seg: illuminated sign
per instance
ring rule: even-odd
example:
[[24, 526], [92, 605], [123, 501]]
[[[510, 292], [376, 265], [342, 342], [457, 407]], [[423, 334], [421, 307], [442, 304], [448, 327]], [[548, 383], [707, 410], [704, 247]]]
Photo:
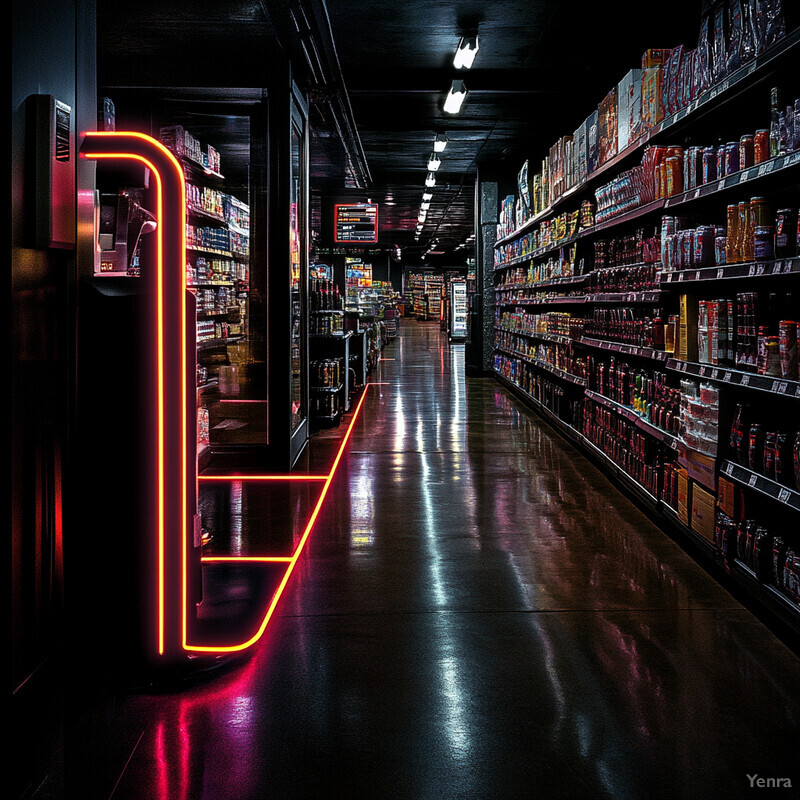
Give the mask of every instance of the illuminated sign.
[[360, 204], [335, 204], [334, 211], [335, 243], [340, 244], [373, 244], [378, 242], [378, 204], [362, 203]]

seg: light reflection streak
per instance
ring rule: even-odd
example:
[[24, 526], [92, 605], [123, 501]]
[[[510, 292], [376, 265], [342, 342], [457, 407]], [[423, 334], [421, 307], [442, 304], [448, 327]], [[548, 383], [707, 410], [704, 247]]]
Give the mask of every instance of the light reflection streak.
[[[449, 641], [444, 644], [439, 660], [444, 732], [449, 742], [451, 757], [461, 760], [469, 759], [472, 747], [464, 710], [463, 690], [458, 670], [460, 661], [454, 650], [453, 642]], [[420, 486], [423, 500], [425, 542], [427, 546], [432, 590], [437, 607], [444, 608], [448, 605], [448, 597], [441, 567], [443, 559], [439, 547], [438, 533], [439, 529], [436, 507], [429, 488], [433, 476], [425, 443], [424, 420], [420, 415], [417, 420], [416, 441], [421, 464]], [[442, 421], [437, 414], [437, 429]]]

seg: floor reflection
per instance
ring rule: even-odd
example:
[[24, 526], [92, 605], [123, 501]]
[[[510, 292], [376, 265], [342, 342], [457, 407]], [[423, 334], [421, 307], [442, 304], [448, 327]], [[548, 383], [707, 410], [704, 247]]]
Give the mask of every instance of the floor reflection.
[[[568, 800], [694, 800], [699, 797], [750, 798], [746, 773], [797, 778], [800, 708], [800, 661], [566, 442], [489, 379], [463, 377], [464, 346], [451, 344], [436, 325], [404, 320], [398, 340], [387, 349], [304, 553], [262, 641], [240, 662], [201, 685], [116, 700], [118, 750], [123, 719], [137, 735], [124, 758], [112, 759], [99, 744], [91, 753], [115, 781], [75, 780], [87, 800], [113, 795], [114, 800], [355, 798], [506, 800], [534, 796]], [[321, 486], [259, 486], [203, 485], [203, 519], [213, 535], [208, 554], [289, 553]], [[244, 593], [271, 589], [248, 586], [249, 576], [236, 565], [218, 584]], [[328, 434], [319, 440], [318, 454], [331, 448]]]

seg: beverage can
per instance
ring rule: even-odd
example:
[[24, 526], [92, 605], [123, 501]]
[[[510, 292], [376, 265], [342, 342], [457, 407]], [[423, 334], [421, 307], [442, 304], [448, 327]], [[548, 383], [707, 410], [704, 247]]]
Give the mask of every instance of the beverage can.
[[746, 134], [741, 137], [739, 143], [739, 169], [747, 169], [754, 165], [754, 136], [751, 134]]
[[780, 372], [782, 377], [794, 380], [798, 380], [797, 321], [783, 320], [779, 324], [779, 336]]
[[770, 156], [769, 133], [769, 129], [760, 129], [756, 131], [754, 138], [754, 163], [757, 164], [767, 160]]

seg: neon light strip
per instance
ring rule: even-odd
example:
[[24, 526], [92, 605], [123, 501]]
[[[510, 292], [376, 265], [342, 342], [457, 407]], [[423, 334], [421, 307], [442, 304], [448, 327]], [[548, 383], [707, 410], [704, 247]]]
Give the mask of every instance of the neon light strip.
[[248, 640], [238, 645], [222, 646], [191, 646], [187, 648], [195, 652], [221, 653], [242, 651], [256, 643], [262, 636], [273, 614], [283, 592], [309, 537], [319, 514], [349, 439], [355, 423], [359, 415], [370, 384], [367, 384], [357, 406], [327, 478], [323, 489], [294, 553], [288, 561], [288, 567], [278, 587], [275, 592], [265, 615], [256, 633]]
[[[157, 399], [158, 546], [158, 653], [165, 654], [165, 616], [167, 612], [165, 573], [167, 564], [166, 549], [166, 455], [167, 449], [165, 367], [165, 236], [169, 235], [170, 253], [177, 263], [177, 319], [180, 325], [177, 344], [180, 348], [179, 361], [180, 430], [178, 434], [180, 451], [180, 534], [182, 587], [181, 625], [184, 643], [186, 636], [188, 558], [187, 483], [188, 475], [187, 452], [186, 324], [185, 291], [185, 183], [182, 169], [173, 155], [161, 142], [138, 132], [86, 132], [80, 156], [89, 159], [126, 159], [138, 161], [146, 166], [155, 177], [158, 226], [156, 232]], [[176, 215], [177, 219], [165, 218], [166, 211]], [[165, 202], [165, 193], [169, 193], [169, 201]], [[168, 508], [174, 512], [174, 505]]]
[[[315, 524], [364, 401], [369, 384], [365, 387], [328, 476], [205, 476], [203, 480], [324, 480], [324, 487], [292, 557], [233, 557], [202, 559], [207, 562], [261, 562], [288, 563], [287, 569], [256, 634], [242, 644], [216, 647], [192, 645], [188, 642], [188, 480], [187, 351], [185, 249], [185, 184], [183, 172], [177, 160], [164, 145], [148, 136], [134, 132], [85, 132], [80, 156], [89, 159], [133, 159], [143, 164], [155, 177], [157, 212], [156, 294], [157, 384], [157, 440], [158, 632], [158, 653], [164, 655], [176, 621], [181, 633], [181, 646], [185, 651], [222, 653], [245, 650], [260, 639], [264, 632]], [[176, 544], [180, 549], [180, 589], [178, 609], [168, 600], [167, 567], [173, 577]], [[167, 533], [177, 518], [181, 540], [167, 539]], [[167, 317], [166, 301], [176, 306], [176, 314]], [[165, 272], [165, 250], [169, 251], [169, 264], [175, 271]], [[179, 431], [175, 431], [176, 399], [180, 406], [177, 416]], [[180, 509], [173, 503], [176, 496], [180, 497]], [[181, 617], [178, 622], [172, 614], [177, 611]], [[167, 411], [173, 412], [168, 427]], [[87, 145], [91, 141], [97, 146], [93, 149]], [[198, 480], [195, 467], [192, 478]], [[167, 322], [172, 325], [167, 336]], [[174, 325], [181, 325], [177, 334]], [[174, 486], [177, 478], [181, 488]]]
[[288, 475], [204, 475], [198, 476], [198, 480], [211, 482], [216, 481], [240, 481], [244, 482], [251, 481], [326, 481], [329, 475], [306, 475], [290, 474]]
[[250, 562], [254, 563], [267, 562], [290, 562], [293, 556], [211, 556], [200, 559], [204, 563], [235, 563]]

